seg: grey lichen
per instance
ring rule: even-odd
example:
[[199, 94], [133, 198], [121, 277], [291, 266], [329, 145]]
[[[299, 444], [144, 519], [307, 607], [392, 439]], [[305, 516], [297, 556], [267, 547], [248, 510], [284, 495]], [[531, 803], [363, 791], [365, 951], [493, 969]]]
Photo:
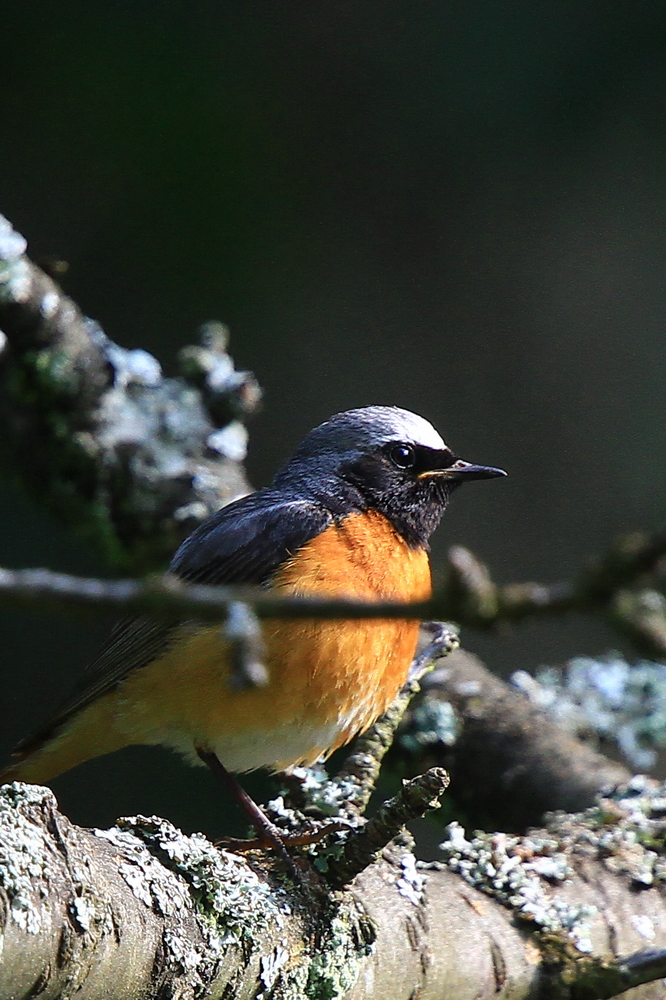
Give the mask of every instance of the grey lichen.
[[23, 236], [14, 230], [10, 223], [4, 216], [0, 215], [0, 301], [22, 301], [29, 292], [30, 284], [28, 266], [22, 258], [27, 248], [27, 242]]
[[411, 754], [421, 753], [430, 746], [453, 746], [458, 736], [462, 725], [452, 706], [435, 693], [425, 690], [422, 699], [411, 708], [408, 721], [399, 728], [397, 738], [400, 745]]
[[551, 891], [551, 884], [561, 882], [574, 874], [567, 857], [557, 839], [546, 834], [523, 837], [477, 832], [471, 839], [467, 839], [464, 829], [454, 821], [446, 827], [447, 838], [440, 846], [446, 864], [472, 886], [492, 896], [515, 911], [520, 916], [542, 929], [567, 935], [580, 951], [589, 952], [591, 948], [588, 921], [596, 913], [596, 909], [583, 905], [572, 905], [561, 900]]
[[[254, 410], [261, 401], [261, 389], [251, 372], [237, 371], [228, 353], [229, 331], [225, 325], [217, 321], [208, 321], [199, 328], [199, 344], [185, 347], [178, 353], [181, 372], [185, 379], [201, 391], [208, 411], [217, 426], [229, 425], [230, 418], [241, 418]], [[242, 447], [242, 430], [237, 435], [237, 446]]]
[[620, 653], [613, 651], [597, 658], [585, 656], [575, 657], [560, 668], [543, 667], [533, 677], [521, 670], [512, 676], [512, 683], [526, 694], [535, 705], [546, 712], [562, 728], [581, 738], [614, 743], [635, 769], [642, 770], [652, 767], [656, 762], [658, 749], [666, 745], [666, 664], [643, 660], [630, 664]]
[[55, 797], [48, 789], [19, 782], [0, 787], [0, 884], [7, 894], [10, 904], [10, 917], [21, 928], [31, 934], [37, 934], [41, 931], [44, 919], [49, 919], [44, 909], [35, 904], [36, 887], [40, 884], [44, 874], [50, 846], [50, 836], [44, 827], [31, 821], [28, 814], [31, 809], [52, 811], [57, 807]]
[[661, 785], [642, 775], [636, 775], [625, 785], [599, 800], [598, 805], [579, 814], [554, 813], [549, 819], [548, 828], [557, 829], [562, 842], [582, 854], [594, 851], [608, 871], [628, 878], [634, 888], [648, 887], [655, 884], [666, 885], [666, 786]]
[[[211, 948], [219, 954], [229, 943], [245, 947], [256, 944], [257, 935], [269, 927], [283, 926], [284, 916], [289, 912], [287, 894], [270, 888], [240, 857], [216, 848], [201, 834], [186, 835], [167, 821], [156, 817], [137, 816], [119, 820], [117, 827], [109, 831], [96, 831], [97, 835], [106, 838], [121, 838], [124, 844], [132, 844], [137, 866], [146, 877], [148, 890], [163, 912], [186, 901], [188, 897], [194, 900], [197, 912]], [[165, 885], [162, 875], [167, 870], [170, 881]], [[179, 887], [174, 896], [172, 878]]]
[[194, 942], [180, 930], [186, 923], [191, 903], [187, 885], [182, 878], [161, 864], [140, 839], [128, 830], [118, 826], [107, 830], [93, 830], [94, 834], [117, 848], [125, 860], [118, 865], [119, 873], [136, 898], [147, 907], [165, 918], [165, 927], [162, 935], [164, 972], [170, 970], [184, 980], [194, 996], [202, 993], [215, 974], [219, 963], [222, 945], [217, 936], [210, 933], [208, 926], [202, 942]]
[[405, 852], [400, 859], [400, 866], [402, 870], [401, 876], [396, 880], [396, 886], [400, 895], [406, 898], [416, 906], [422, 903], [424, 891], [427, 879], [425, 874], [417, 868], [417, 863], [414, 854], [410, 852]]
[[206, 323], [200, 332], [201, 343], [183, 351], [181, 378], [165, 378], [158, 360], [144, 350], [128, 350], [111, 341], [96, 322], [84, 316], [62, 290], [25, 256], [25, 240], [0, 217], [0, 324], [7, 342], [0, 359], [3, 434], [2, 449], [7, 465], [49, 507], [99, 549], [110, 564], [133, 571], [161, 570], [182, 539], [221, 504], [249, 491], [240, 464], [246, 454], [247, 434], [242, 420], [259, 404], [261, 392], [253, 375], [236, 369], [227, 351], [228, 331], [218, 323]]
[[11, 224], [5, 217], [0, 215], [0, 259], [8, 263], [19, 259], [25, 252], [27, 248], [27, 242], [24, 237], [14, 230]]
[[447, 839], [441, 846], [446, 865], [475, 887], [489, 894], [543, 930], [564, 934], [581, 951], [590, 951], [587, 923], [595, 912], [589, 907], [572, 905], [560, 899], [553, 887], [576, 875], [578, 861], [591, 859], [616, 876], [624, 877], [634, 890], [666, 883], [666, 787], [639, 775], [612, 793], [600, 798], [597, 805], [578, 814], [555, 813], [550, 815], [544, 830], [536, 830], [523, 837], [476, 832], [469, 840], [459, 823], [451, 823], [447, 829]]
[[350, 777], [330, 777], [322, 762], [309, 767], [295, 767], [290, 773], [290, 784], [298, 783], [298, 797], [307, 809], [328, 817], [344, 817], [351, 823], [360, 818], [351, 816], [347, 808], [348, 801], [358, 792], [358, 782]]
[[282, 970], [290, 962], [290, 956], [288, 947], [284, 944], [280, 943], [267, 955], [262, 957], [260, 961], [260, 978], [265, 989], [257, 996], [257, 1000], [270, 996], [271, 991], [275, 985]]
[[361, 962], [371, 954], [374, 940], [373, 932], [366, 918], [364, 922], [359, 924], [359, 914], [350, 906], [341, 910], [330, 919], [327, 936], [313, 957], [303, 995], [310, 1000], [336, 1000], [346, 994], [355, 984], [359, 976]]
[[[357, 980], [362, 960], [370, 954], [375, 935], [368, 918], [351, 897], [337, 896], [322, 915], [316, 949], [304, 941], [296, 960], [289, 948], [289, 924], [294, 912], [294, 902], [285, 887], [262, 880], [241, 857], [215, 847], [200, 834], [187, 836], [162, 818], [140, 816], [123, 819], [111, 831], [96, 831], [96, 835], [119, 846], [135, 867], [131, 875], [126, 868], [121, 873], [136, 896], [167, 914], [186, 904], [188, 896], [193, 900], [206, 945], [205, 953], [194, 946], [183, 951], [182, 941], [171, 938], [163, 942], [193, 984], [205, 967], [210, 982], [210, 961], [218, 963], [230, 948], [236, 948], [246, 966], [254, 955], [259, 955], [260, 980], [263, 987], [260, 997], [278, 996], [283, 1000], [333, 1000], [344, 995]], [[259, 954], [268, 939], [274, 942], [264, 954]]]

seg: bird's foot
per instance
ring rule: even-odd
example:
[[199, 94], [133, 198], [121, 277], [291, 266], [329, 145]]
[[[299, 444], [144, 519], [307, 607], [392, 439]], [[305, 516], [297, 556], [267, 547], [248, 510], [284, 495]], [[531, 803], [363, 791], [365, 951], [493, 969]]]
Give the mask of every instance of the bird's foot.
[[262, 830], [263, 836], [249, 839], [222, 838], [216, 842], [216, 846], [221, 846], [227, 849], [241, 853], [264, 848], [271, 848], [281, 853], [280, 847], [286, 849], [307, 846], [318, 843], [331, 833], [351, 830], [349, 822], [340, 820], [330, 822], [316, 829], [304, 830], [297, 833], [288, 833], [271, 824], [270, 833], [266, 827]]
[[248, 839], [230, 838], [222, 838], [214, 842], [216, 846], [234, 853], [244, 853], [256, 850], [271, 850], [282, 860], [292, 877], [299, 881], [311, 881], [313, 870], [304, 858], [296, 858], [290, 853], [290, 849], [308, 846], [318, 843], [331, 833], [350, 829], [349, 823], [342, 821], [332, 821], [317, 829], [306, 830], [296, 833], [288, 833], [278, 828], [265, 817], [266, 821], [257, 837]]
[[247, 816], [257, 832], [257, 838], [246, 840], [226, 839], [216, 842], [219, 846], [241, 853], [263, 848], [272, 850], [281, 858], [290, 874], [298, 880], [303, 880], [303, 873], [298, 867], [288, 848], [304, 846], [317, 842], [334, 830], [348, 829], [348, 823], [334, 821], [321, 828], [294, 834], [286, 833], [276, 826], [221, 763], [215, 753], [205, 748], [197, 747], [197, 754], [232, 794]]

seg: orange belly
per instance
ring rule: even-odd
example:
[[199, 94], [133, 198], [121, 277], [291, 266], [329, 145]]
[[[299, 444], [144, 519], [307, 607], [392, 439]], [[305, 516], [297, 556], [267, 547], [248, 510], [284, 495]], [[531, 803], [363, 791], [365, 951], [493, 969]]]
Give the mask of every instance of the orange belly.
[[[269, 682], [264, 686], [234, 692], [229, 682], [227, 647], [221, 627], [187, 626], [162, 657], [128, 676], [118, 689], [102, 697], [75, 716], [60, 736], [20, 765], [24, 777], [32, 760], [48, 765], [32, 780], [43, 780], [87, 758], [134, 743], [162, 743], [194, 758], [194, 746], [211, 748], [229, 770], [244, 771], [259, 767], [281, 770], [299, 763], [309, 763], [339, 747], [368, 726], [387, 708], [404, 682], [415, 650], [419, 623], [415, 620], [381, 620], [362, 621], [273, 620], [264, 624]], [[303, 547], [279, 571], [272, 586], [278, 593], [367, 599], [420, 600], [431, 593], [430, 568], [425, 550], [411, 550], [383, 516], [373, 513], [351, 515]]]

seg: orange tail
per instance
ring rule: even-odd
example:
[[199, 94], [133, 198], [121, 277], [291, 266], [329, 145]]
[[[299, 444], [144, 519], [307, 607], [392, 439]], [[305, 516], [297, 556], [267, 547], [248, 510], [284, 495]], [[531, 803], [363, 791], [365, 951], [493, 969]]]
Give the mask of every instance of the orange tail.
[[44, 783], [85, 761], [121, 748], [128, 742], [109, 724], [110, 696], [94, 702], [68, 720], [60, 731], [43, 741], [19, 749], [14, 755], [18, 759], [0, 772], [0, 784], [16, 780], [34, 783]]

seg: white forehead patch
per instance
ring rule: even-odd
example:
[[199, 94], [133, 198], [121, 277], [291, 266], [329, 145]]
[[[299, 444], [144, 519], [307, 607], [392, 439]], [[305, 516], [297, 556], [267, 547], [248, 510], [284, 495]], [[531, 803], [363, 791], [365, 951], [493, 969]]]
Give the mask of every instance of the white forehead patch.
[[[438, 450], [444, 449], [446, 446], [442, 438], [432, 424], [424, 418], [410, 411], [395, 407], [372, 407], [367, 409], [385, 411], [389, 419], [385, 417], [383, 422], [387, 425], [385, 433], [378, 435], [387, 441], [396, 439]], [[388, 424], [394, 425], [389, 429]]]
[[343, 458], [362, 452], [368, 452], [391, 442], [404, 442], [437, 450], [445, 450], [446, 446], [440, 435], [430, 423], [422, 417], [403, 408], [384, 406], [370, 406], [338, 413], [311, 431], [301, 444], [288, 464], [326, 457], [336, 463]]
[[392, 441], [406, 442], [439, 450], [447, 447], [440, 435], [428, 421], [413, 412], [398, 407], [370, 406], [338, 413], [309, 434], [304, 444], [340, 453], [346, 450], [373, 448]]

